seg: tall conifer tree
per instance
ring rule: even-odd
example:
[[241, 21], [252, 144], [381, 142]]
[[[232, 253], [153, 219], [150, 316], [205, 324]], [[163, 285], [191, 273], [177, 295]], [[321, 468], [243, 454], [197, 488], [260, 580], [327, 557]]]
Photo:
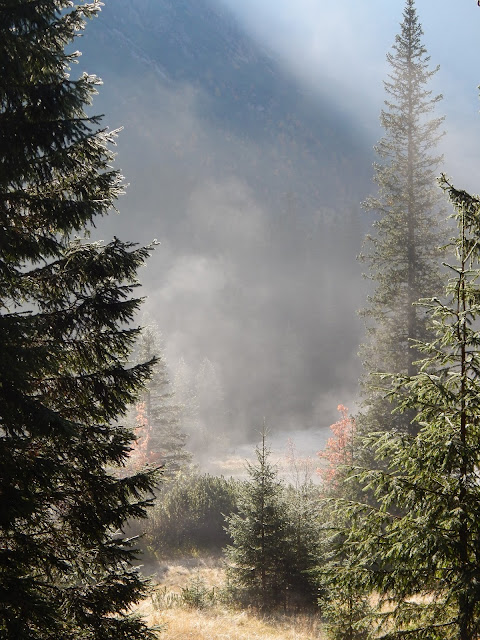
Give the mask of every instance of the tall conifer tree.
[[479, 423], [480, 407], [480, 199], [453, 187], [444, 177], [442, 183], [454, 206], [459, 233], [452, 247], [455, 255], [448, 265], [451, 276], [444, 298], [435, 297], [422, 301], [437, 326], [433, 341], [417, 344], [423, 358], [419, 372], [411, 376], [393, 376], [393, 391], [399, 411], [414, 412], [417, 435], [387, 432], [372, 442], [378, 465], [377, 469], [361, 473], [361, 481], [375, 493], [377, 505], [337, 500], [337, 509], [348, 516], [348, 527], [338, 535], [338, 558], [346, 557], [349, 562], [335, 568], [335, 579], [339, 585], [359, 585], [381, 597], [378, 609], [378, 617], [387, 638], [446, 639], [473, 640], [480, 635], [480, 427]]
[[85, 114], [100, 80], [85, 73], [75, 80], [69, 75], [79, 53], [72, 53], [71, 43], [90, 17], [98, 13], [101, 3], [63, 0], [0, 0], [0, 352], [0, 636], [8, 640], [82, 639], [97, 640], [146, 640], [154, 636], [141, 621], [128, 615], [129, 607], [143, 596], [146, 585], [131, 565], [135, 550], [122, 533], [127, 518], [143, 516], [156, 480], [153, 472], [121, 478], [108, 470], [125, 462], [133, 440], [130, 430], [116, 424], [146, 381], [152, 362], [128, 369], [126, 363], [137, 331], [127, 328], [141, 302], [132, 296], [137, 271], [149, 251], [116, 239], [106, 244], [87, 242], [88, 228], [98, 217], [107, 213], [122, 190], [122, 176], [111, 168], [114, 134], [98, 127], [99, 119]]
[[387, 59], [391, 69], [389, 80], [384, 83], [387, 97], [380, 119], [386, 134], [375, 148], [380, 160], [375, 166], [375, 180], [378, 186], [377, 195], [367, 200], [363, 206], [377, 214], [373, 234], [366, 239], [366, 254], [362, 257], [369, 267], [368, 277], [374, 281], [374, 290], [363, 313], [367, 320], [368, 340], [363, 349], [365, 370], [364, 387], [366, 409], [358, 424], [362, 430], [373, 431], [388, 429], [408, 431], [411, 415], [391, 415], [392, 406], [383, 399], [383, 392], [376, 391], [375, 372], [391, 371], [413, 375], [418, 354], [411, 341], [426, 339], [429, 334], [424, 311], [415, 305], [419, 298], [429, 296], [442, 288], [439, 247], [444, 241], [439, 222], [442, 213], [439, 205], [441, 194], [435, 180], [438, 167], [442, 159], [434, 150], [441, 135], [442, 119], [430, 116], [441, 96], [433, 96], [427, 85], [439, 67], [429, 70], [429, 59], [422, 41], [423, 32], [417, 16], [413, 0], [407, 0], [400, 32]]

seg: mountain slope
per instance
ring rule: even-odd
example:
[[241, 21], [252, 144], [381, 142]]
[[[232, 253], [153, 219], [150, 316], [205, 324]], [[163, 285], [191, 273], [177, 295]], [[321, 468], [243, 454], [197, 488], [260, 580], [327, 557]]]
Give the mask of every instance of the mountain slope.
[[358, 205], [369, 189], [371, 153], [353, 124], [337, 113], [334, 105], [307, 93], [282, 67], [280, 63], [242, 31], [228, 11], [213, 0], [111, 0], [79, 44], [84, 54], [80, 67], [100, 75], [105, 82], [93, 110], [107, 113], [106, 123], [126, 126], [119, 139], [118, 163], [132, 185], [120, 204], [121, 216], [108, 219], [98, 232], [101, 237], [112, 233], [145, 242], [157, 237], [162, 243], [144, 274], [149, 310], [163, 331], [171, 364], [183, 357], [194, 372], [206, 356], [214, 365], [223, 384], [222, 409], [204, 428], [225, 433], [228, 441], [239, 441], [265, 417], [279, 429], [325, 427], [335, 420], [335, 406], [355, 395], [358, 370], [355, 353], [362, 328], [354, 310], [362, 305], [363, 286], [355, 260], [365, 228]]

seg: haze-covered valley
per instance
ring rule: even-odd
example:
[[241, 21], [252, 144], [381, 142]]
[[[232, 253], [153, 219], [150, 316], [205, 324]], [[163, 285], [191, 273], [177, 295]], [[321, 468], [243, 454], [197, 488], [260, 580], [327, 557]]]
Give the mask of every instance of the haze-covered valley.
[[[361, 363], [357, 354], [364, 328], [356, 313], [365, 303], [368, 287], [356, 258], [373, 219], [360, 209], [362, 200], [372, 191], [373, 146], [381, 134], [378, 124], [385, 54], [394, 38], [402, 8], [401, 1], [390, 33], [381, 33], [386, 43], [374, 68], [378, 73], [376, 87], [364, 87], [365, 104], [358, 104], [358, 118], [353, 117], [352, 92], [343, 101], [332, 93], [332, 86], [342, 86], [338, 78], [330, 85], [320, 68], [318, 85], [311, 82], [315, 69], [301, 75], [275, 47], [275, 39], [263, 37], [268, 29], [259, 19], [254, 30], [247, 10], [235, 13], [229, 3], [212, 0], [116, 0], [108, 3], [77, 45], [82, 51], [81, 68], [99, 75], [104, 81], [92, 111], [106, 114], [103, 122], [111, 128], [124, 127], [119, 137], [117, 164], [131, 185], [119, 203], [119, 212], [100, 224], [94, 236], [107, 239], [113, 235], [146, 244], [156, 238], [160, 244], [141, 275], [146, 312], [162, 333], [171, 380], [182, 386], [202, 385], [201, 435], [190, 439], [203, 463], [252, 450], [264, 418], [279, 449], [291, 437], [303, 453], [315, 454], [328, 436], [328, 426], [336, 420], [338, 403], [356, 408]], [[451, 157], [460, 166], [461, 126], [456, 125], [456, 136], [450, 137]]]

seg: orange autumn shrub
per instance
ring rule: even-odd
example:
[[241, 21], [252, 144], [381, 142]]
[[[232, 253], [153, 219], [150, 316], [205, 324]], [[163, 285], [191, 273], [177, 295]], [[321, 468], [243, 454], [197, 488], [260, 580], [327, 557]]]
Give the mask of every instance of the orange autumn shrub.
[[354, 445], [355, 423], [354, 418], [348, 415], [348, 408], [341, 404], [337, 408], [342, 417], [335, 423], [330, 426], [334, 436], [329, 438], [323, 450], [316, 453], [320, 459], [325, 461], [325, 465], [317, 469], [326, 487], [337, 487], [340, 479], [340, 471], [343, 466], [352, 464], [354, 455]]

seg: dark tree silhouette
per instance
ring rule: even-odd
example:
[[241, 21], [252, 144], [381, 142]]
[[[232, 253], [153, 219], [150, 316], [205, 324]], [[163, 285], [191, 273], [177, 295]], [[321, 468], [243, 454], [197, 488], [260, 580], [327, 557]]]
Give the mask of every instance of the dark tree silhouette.
[[116, 424], [146, 381], [153, 362], [128, 368], [126, 362], [137, 332], [129, 327], [140, 301], [132, 296], [137, 270], [150, 251], [116, 239], [106, 244], [88, 242], [88, 229], [98, 217], [107, 213], [123, 190], [122, 177], [110, 166], [115, 133], [98, 127], [100, 118], [85, 115], [100, 80], [86, 73], [73, 80], [71, 68], [78, 58], [70, 43], [101, 7], [98, 1], [72, 3], [66, 0], [7, 0], [0, 3], [0, 305], [0, 589], [0, 637], [10, 640], [154, 638], [154, 634], [139, 620], [128, 615], [128, 607], [143, 597], [147, 585], [130, 565], [136, 554], [131, 542], [121, 533], [127, 518], [143, 516], [156, 480], [153, 471], [122, 478], [112, 471], [126, 461], [132, 443], [132, 431]]

